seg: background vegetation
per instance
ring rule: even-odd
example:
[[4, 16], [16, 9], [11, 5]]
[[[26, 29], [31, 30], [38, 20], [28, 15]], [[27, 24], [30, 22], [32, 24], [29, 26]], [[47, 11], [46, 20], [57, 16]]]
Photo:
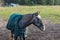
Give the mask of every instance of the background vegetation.
[[[21, 14], [32, 13], [37, 11], [40, 11], [40, 14], [43, 18], [47, 18], [53, 20], [54, 22], [57, 22], [57, 21], [60, 22], [59, 20], [60, 20], [60, 6], [55, 6], [55, 5], [60, 5], [60, 0], [0, 0], [0, 4], [6, 4], [7, 3], [9, 5], [10, 3], [20, 4], [19, 6], [16, 7], [12, 7], [10, 6], [10, 7], [8, 7], [6, 6], [6, 7], [0, 7], [0, 18], [8, 19], [10, 15], [14, 13], [21, 13]], [[34, 5], [34, 6], [27, 6], [27, 5]], [[21, 6], [22, 4], [23, 6]], [[43, 6], [41, 6], [42, 4]], [[45, 6], [45, 5], [47, 5]], [[52, 5], [52, 6], [51, 6]], [[54, 5], [54, 6], [53, 6]]]
[[44, 20], [44, 18], [49, 19], [54, 21], [52, 22], [58, 22], [59, 24], [60, 20], [60, 6], [19, 6], [17, 7], [0, 7], [0, 18], [5, 18], [3, 19], [7, 20], [11, 14], [16, 13], [24, 14], [28, 13], [32, 13], [38, 11], [40, 11], [40, 14]]
[[38, 5], [36, 4], [41, 5], [60, 5], [60, 0], [3, 0], [4, 2], [5, 3], [9, 3], [7, 4], [13, 3], [23, 5]]

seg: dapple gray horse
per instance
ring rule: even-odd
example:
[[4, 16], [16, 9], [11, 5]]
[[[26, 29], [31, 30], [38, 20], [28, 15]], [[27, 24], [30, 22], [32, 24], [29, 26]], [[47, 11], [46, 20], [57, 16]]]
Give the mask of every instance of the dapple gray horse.
[[[11, 34], [10, 34], [10, 40], [13, 40], [13, 36], [14, 36], [14, 40], [17, 40], [18, 36], [15, 36], [18, 33], [20, 35], [20, 31], [22, 31], [23, 28], [24, 32], [26, 32], [28, 28], [27, 26], [31, 25], [32, 24], [39, 28], [41, 31], [44, 31], [45, 30], [45, 25], [43, 23], [40, 15], [39, 15], [39, 12], [36, 12], [32, 14], [25, 14], [25, 15], [23, 15], [23, 17], [18, 21], [18, 23], [17, 23], [19, 27], [15, 26], [13, 31], [12, 31], [12, 29], [10, 29], [11, 30]], [[20, 40], [27, 40], [25, 39], [25, 33], [24, 34], [21, 34], [21, 35], [23, 35], [23, 36], [20, 36]], [[13, 32], [16, 32], [16, 33], [13, 33]], [[15, 21], [17, 21], [16, 19]], [[13, 24], [16, 22], [13, 23]], [[15, 34], [15, 35], [12, 34]], [[15, 28], [17, 28], [15, 29]], [[17, 31], [16, 30], [17, 29]], [[17, 18], [18, 19], [18, 18]], [[13, 21], [12, 21], [13, 22]], [[16, 25], [16, 24], [15, 24]], [[8, 29], [8, 28], [7, 28]], [[19, 29], [19, 30], [18, 30]], [[21, 29], [21, 30], [20, 29]], [[20, 30], [20, 31], [19, 31]]]

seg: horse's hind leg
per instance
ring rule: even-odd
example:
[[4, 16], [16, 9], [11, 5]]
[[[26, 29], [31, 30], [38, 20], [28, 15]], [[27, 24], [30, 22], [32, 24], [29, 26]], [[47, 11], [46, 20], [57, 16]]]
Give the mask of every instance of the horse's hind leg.
[[16, 36], [14, 36], [14, 40], [17, 40], [18, 37]]
[[10, 39], [8, 40], [13, 40], [13, 33], [11, 31], [9, 37]]
[[23, 40], [23, 37], [20, 36], [20, 40]]

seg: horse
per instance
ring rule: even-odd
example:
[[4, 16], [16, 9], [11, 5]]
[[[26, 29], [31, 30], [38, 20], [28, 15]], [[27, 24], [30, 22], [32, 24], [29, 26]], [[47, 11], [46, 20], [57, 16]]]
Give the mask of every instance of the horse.
[[26, 37], [28, 37], [24, 35], [27, 35], [28, 27], [29, 25], [33, 24], [34, 25], [42, 31], [46, 30], [45, 29], [45, 25], [43, 24], [41, 16], [40, 17], [39, 12], [34, 12], [36, 13], [33, 13], [29, 14], [31, 13], [22, 15], [20, 14], [12, 14], [9, 19], [7, 25], [7, 29], [11, 31], [10, 36], [10, 40], [13, 40], [13, 38], [14, 36], [14, 40], [16, 40], [17, 40], [19, 35], [20, 39], [21, 40], [26, 40]]

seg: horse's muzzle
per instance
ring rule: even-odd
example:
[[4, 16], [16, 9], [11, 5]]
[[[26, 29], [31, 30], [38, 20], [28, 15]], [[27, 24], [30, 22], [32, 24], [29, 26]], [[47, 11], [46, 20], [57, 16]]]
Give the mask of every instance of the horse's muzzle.
[[41, 31], [45, 31], [45, 26], [44, 26], [40, 28]]
[[45, 31], [45, 24], [43, 27], [43, 31]]

